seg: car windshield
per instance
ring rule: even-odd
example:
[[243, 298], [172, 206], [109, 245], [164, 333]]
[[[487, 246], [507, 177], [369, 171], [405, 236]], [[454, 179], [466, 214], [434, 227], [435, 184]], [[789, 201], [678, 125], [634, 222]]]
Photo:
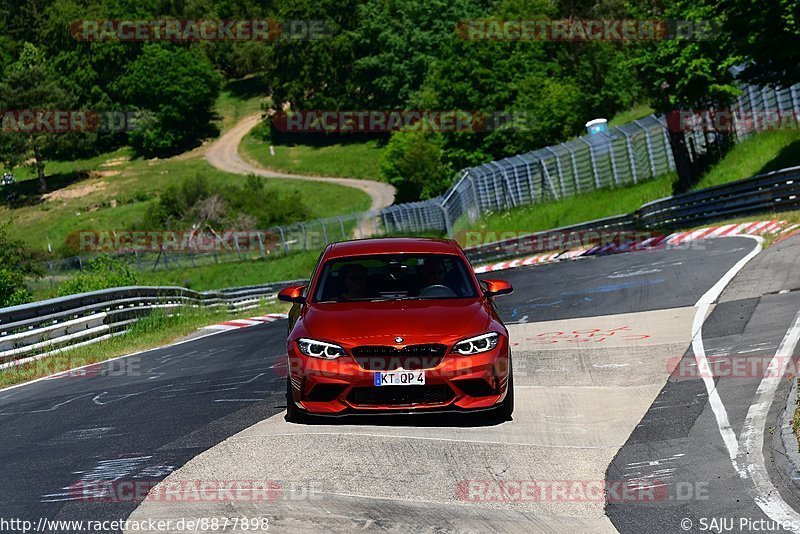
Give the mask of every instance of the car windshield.
[[393, 256], [381, 255], [338, 259], [327, 262], [320, 276], [315, 295], [315, 301], [322, 302], [429, 299], [470, 298], [476, 296], [476, 288], [467, 266], [461, 258], [451, 255], [411, 255]]

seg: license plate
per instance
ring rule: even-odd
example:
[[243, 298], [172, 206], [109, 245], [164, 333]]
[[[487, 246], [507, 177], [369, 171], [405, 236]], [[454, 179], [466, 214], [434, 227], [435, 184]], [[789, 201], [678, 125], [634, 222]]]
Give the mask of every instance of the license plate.
[[374, 386], [381, 386], [394, 385], [397, 386], [420, 385], [425, 385], [425, 372], [400, 371], [394, 372], [378, 372], [374, 374]]

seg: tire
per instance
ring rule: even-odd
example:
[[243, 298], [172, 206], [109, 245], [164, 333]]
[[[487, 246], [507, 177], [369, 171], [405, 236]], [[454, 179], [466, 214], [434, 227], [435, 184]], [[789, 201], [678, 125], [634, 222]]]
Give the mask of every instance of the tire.
[[285, 418], [286, 421], [292, 423], [301, 423], [307, 420], [307, 414], [296, 405], [292, 398], [291, 385], [291, 380], [290, 376], [287, 376], [287, 390], [286, 394], [287, 412]]
[[512, 371], [510, 369], [506, 396], [501, 404], [496, 408], [495, 413], [497, 418], [503, 421], [511, 420], [514, 409], [514, 398], [513, 375]]

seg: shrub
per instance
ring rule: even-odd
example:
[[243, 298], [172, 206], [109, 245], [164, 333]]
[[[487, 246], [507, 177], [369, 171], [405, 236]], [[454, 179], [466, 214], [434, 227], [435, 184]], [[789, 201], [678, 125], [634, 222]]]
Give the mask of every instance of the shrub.
[[0, 307], [12, 306], [26, 303], [31, 300], [31, 296], [24, 284], [24, 280], [21, 274], [9, 270], [5, 268], [0, 268]]
[[126, 103], [145, 111], [136, 129], [129, 134], [129, 142], [136, 150], [145, 155], [160, 155], [178, 151], [185, 146], [211, 132], [212, 108], [220, 88], [220, 77], [208, 60], [187, 49], [167, 47], [160, 44], [145, 45], [140, 57], [126, 66], [125, 74], [115, 82], [114, 87]]
[[165, 190], [156, 202], [148, 206], [142, 226], [148, 228], [169, 228], [182, 229], [193, 227], [204, 228], [208, 226], [219, 229], [224, 227], [228, 229], [247, 230], [253, 229], [257, 226], [263, 229], [271, 226], [306, 220], [311, 216], [299, 192], [278, 195], [265, 189], [265, 179], [251, 174], [240, 184], [227, 185], [223, 188], [210, 186], [205, 178], [199, 175], [184, 181], [181, 185], [171, 187]]
[[63, 296], [111, 288], [135, 285], [137, 281], [135, 274], [131, 271], [127, 264], [121, 260], [107, 255], [103, 255], [96, 258], [91, 261], [86, 271], [61, 284], [58, 288], [58, 296]]
[[451, 183], [452, 170], [443, 162], [442, 139], [440, 134], [425, 131], [415, 132], [400, 131], [393, 134], [388, 144], [381, 167], [382, 173], [389, 183], [397, 188], [396, 202], [408, 202], [433, 198], [443, 193]]

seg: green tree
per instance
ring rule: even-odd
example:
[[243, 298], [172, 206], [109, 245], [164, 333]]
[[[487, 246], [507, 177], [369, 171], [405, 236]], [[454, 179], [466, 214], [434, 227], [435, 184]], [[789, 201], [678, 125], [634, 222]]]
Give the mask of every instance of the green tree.
[[706, 0], [702, 2], [714, 13], [716, 19], [721, 21], [719, 28], [723, 42], [722, 48], [746, 61], [746, 67], [741, 76], [741, 80], [760, 85], [779, 85], [787, 87], [800, 82], [800, 7], [796, 0], [774, 0], [766, 2], [754, 2], [750, 0]]
[[420, 88], [433, 61], [439, 59], [450, 60], [443, 55], [448, 51], [444, 46], [454, 33], [457, 23], [478, 16], [484, 11], [487, 2], [478, 0], [431, 0], [423, 2], [416, 0], [388, 0], [367, 2], [357, 7], [359, 25], [351, 34], [359, 55], [354, 62], [353, 78], [358, 80], [359, 94], [359, 104], [369, 109], [388, 109], [405, 107]]
[[24, 278], [17, 272], [12, 271], [4, 267], [0, 267], [0, 308], [9, 306], [13, 306], [30, 302], [31, 296], [24, 283]]
[[0, 307], [11, 306], [28, 302], [31, 297], [25, 285], [25, 276], [41, 276], [42, 270], [35, 255], [22, 241], [10, 237], [9, 233], [11, 221], [0, 224]]
[[10, 231], [12, 222], [10, 220], [0, 225], [0, 266], [9, 269], [22, 275], [41, 276], [43, 272], [40, 265], [41, 258], [20, 240], [10, 237]]
[[332, 30], [327, 38], [306, 40], [280, 39], [275, 41], [270, 49], [265, 77], [270, 82], [273, 107], [279, 111], [288, 103], [296, 110], [309, 109], [346, 109], [358, 101], [360, 90], [352, 76], [354, 62], [359, 53], [350, 32], [358, 27], [357, 6], [368, 0], [280, 0], [276, 3], [277, 11], [276, 15], [279, 20], [325, 20]]
[[[645, 87], [651, 106], [662, 113], [691, 108], [709, 110], [727, 108], [739, 93], [738, 82], [735, 78], [733, 67], [743, 60], [725, 46], [723, 35], [718, 32], [711, 32], [705, 38], [697, 40], [675, 39], [664, 40], [642, 46], [632, 63], [637, 67], [646, 83]], [[685, 132], [670, 128], [668, 133], [678, 176], [674, 192], [684, 192], [697, 180], [702, 170], [697, 159], [690, 154]], [[711, 23], [711, 28], [720, 26], [724, 15], [719, 14], [713, 6], [693, 0], [674, 0], [655, 13], [667, 20], [681, 20]], [[718, 146], [722, 148], [729, 145], [723, 134], [718, 134]]]
[[186, 49], [158, 44], [150, 44], [145, 47], [141, 55], [129, 65], [125, 74], [114, 83], [115, 88], [124, 102], [139, 109], [149, 111], [136, 129], [129, 133], [129, 141], [134, 148], [146, 155], [164, 154], [177, 151], [196, 141], [204, 135], [211, 133], [212, 108], [220, 89], [220, 78], [207, 59], [199, 56]]
[[74, 99], [62, 89], [63, 81], [50, 67], [42, 51], [30, 43], [26, 43], [17, 61], [9, 68], [0, 82], [0, 109], [4, 113], [0, 130], [0, 160], [7, 168], [12, 169], [20, 166], [30, 159], [37, 174], [41, 193], [47, 192], [47, 183], [44, 169], [47, 158], [67, 147], [75, 147], [84, 140], [83, 134], [74, 132], [60, 133], [42, 131], [36, 132], [27, 132], [23, 130], [24, 126], [17, 123], [20, 111], [55, 111], [71, 109]]
[[407, 202], [433, 198], [443, 193], [451, 183], [453, 171], [443, 160], [442, 139], [438, 133], [420, 130], [395, 132], [388, 143], [382, 164], [382, 173], [389, 183], [397, 188], [396, 202]]

